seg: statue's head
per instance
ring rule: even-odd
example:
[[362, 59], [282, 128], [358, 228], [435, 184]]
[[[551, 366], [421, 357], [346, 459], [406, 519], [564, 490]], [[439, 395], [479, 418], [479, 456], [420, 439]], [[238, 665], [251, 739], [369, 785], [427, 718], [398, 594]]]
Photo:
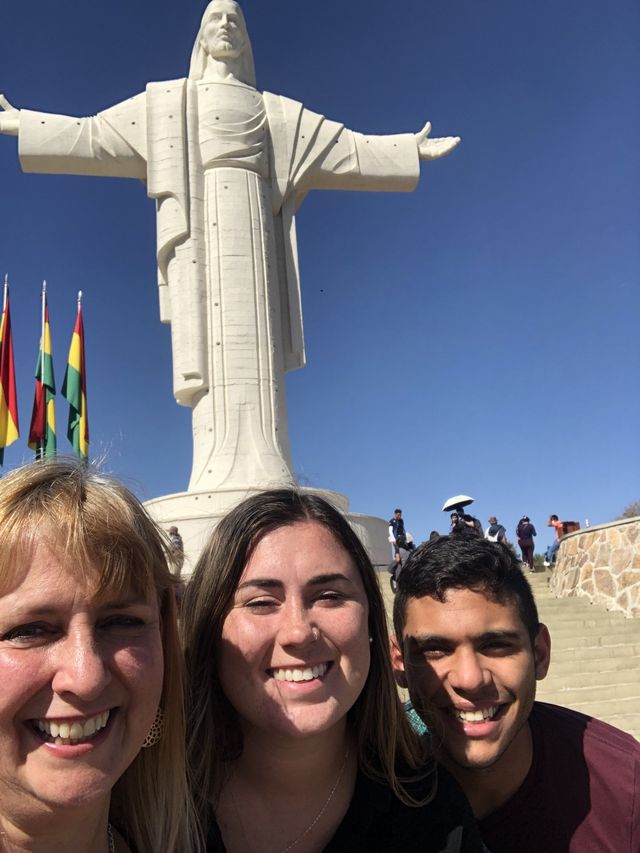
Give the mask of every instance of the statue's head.
[[198, 80], [204, 76], [208, 57], [217, 60], [231, 62], [236, 66], [235, 75], [240, 81], [252, 86], [256, 84], [252, 50], [244, 16], [238, 3], [233, 0], [212, 0], [205, 9], [192, 53], [189, 78]]

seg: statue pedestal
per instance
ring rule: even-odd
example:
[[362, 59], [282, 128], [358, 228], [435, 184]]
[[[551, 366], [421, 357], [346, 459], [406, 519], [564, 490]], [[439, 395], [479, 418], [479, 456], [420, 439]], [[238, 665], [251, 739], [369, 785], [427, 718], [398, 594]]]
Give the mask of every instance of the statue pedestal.
[[[235, 505], [260, 489], [243, 491], [222, 489], [213, 491], [200, 491], [176, 493], [149, 500], [145, 504], [146, 509], [159, 526], [166, 530], [172, 525], [177, 526], [184, 543], [185, 559], [182, 571], [183, 577], [188, 578], [212, 530], [221, 518]], [[362, 542], [376, 568], [387, 567], [392, 558], [388, 538], [388, 523], [382, 519], [366, 515], [348, 512], [349, 503], [347, 497], [338, 493], [320, 489], [302, 488], [302, 491], [320, 495], [331, 503], [345, 515]]]

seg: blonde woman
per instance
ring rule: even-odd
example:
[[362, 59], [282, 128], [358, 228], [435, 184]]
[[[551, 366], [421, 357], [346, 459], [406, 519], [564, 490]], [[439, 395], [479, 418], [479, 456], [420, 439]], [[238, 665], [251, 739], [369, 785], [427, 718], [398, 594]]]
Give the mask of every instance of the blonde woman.
[[188, 754], [200, 816], [208, 838], [208, 850], [235, 853], [314, 853], [318, 851], [474, 851], [482, 849], [468, 804], [449, 776], [434, 767], [426, 743], [414, 734], [403, 715], [390, 665], [385, 615], [377, 580], [367, 554], [344, 518], [322, 498], [288, 489], [263, 492], [243, 502], [220, 522], [200, 558], [185, 597], [183, 613], [190, 695]]
[[138, 501], [123, 487], [73, 462], [38, 462], [16, 470], [0, 479], [0, 804], [0, 850], [57, 853], [188, 853], [199, 848], [190, 831], [191, 810], [185, 782], [181, 655], [177, 637], [173, 583], [166, 561], [166, 544]]

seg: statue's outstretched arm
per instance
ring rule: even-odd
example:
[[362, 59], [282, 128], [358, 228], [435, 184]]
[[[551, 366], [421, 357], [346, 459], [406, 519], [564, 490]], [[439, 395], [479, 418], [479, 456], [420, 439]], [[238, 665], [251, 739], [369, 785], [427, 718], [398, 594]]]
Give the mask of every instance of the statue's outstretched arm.
[[461, 137], [447, 137], [430, 139], [429, 134], [432, 128], [431, 123], [427, 122], [423, 129], [418, 133], [414, 135], [418, 146], [419, 158], [422, 160], [429, 160], [436, 159], [445, 155], [452, 151], [461, 141]]
[[[299, 194], [314, 189], [382, 191], [410, 191], [414, 189], [420, 177], [420, 160], [435, 159], [448, 153], [460, 143], [459, 137], [428, 139], [431, 128], [430, 122], [418, 133], [388, 134], [380, 136], [355, 132], [304, 109], [302, 113], [303, 122], [307, 116], [321, 123], [321, 130], [326, 127], [329, 140], [322, 155], [318, 157], [312, 146], [307, 162], [295, 163], [295, 168], [288, 171], [296, 175], [296, 190]], [[288, 149], [296, 151], [304, 147], [291, 144]], [[299, 139], [310, 138], [313, 134], [307, 133]], [[316, 134], [314, 138], [321, 140], [321, 134]]]
[[20, 110], [13, 107], [2, 93], [0, 96], [0, 108], [3, 110], [0, 113], [0, 133], [17, 136], [19, 132], [20, 116]]
[[0, 93], [0, 133], [19, 136], [18, 153], [23, 171], [37, 173], [89, 175], [146, 179], [146, 121], [145, 92], [94, 116], [85, 118], [36, 112], [28, 109], [18, 110]]

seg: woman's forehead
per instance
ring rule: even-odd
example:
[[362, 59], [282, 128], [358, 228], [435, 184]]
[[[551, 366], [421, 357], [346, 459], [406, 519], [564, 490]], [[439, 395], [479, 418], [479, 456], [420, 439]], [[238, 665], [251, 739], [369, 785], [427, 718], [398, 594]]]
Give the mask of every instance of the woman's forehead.
[[315, 521], [299, 521], [278, 527], [268, 532], [257, 541], [243, 570], [240, 584], [249, 577], [261, 575], [294, 579], [302, 581], [309, 577], [327, 574], [341, 573], [357, 582], [361, 582], [360, 573], [351, 555], [332, 531], [324, 525]]
[[93, 598], [102, 599], [142, 592], [140, 587], [147, 585], [133, 572], [114, 571], [113, 567], [104, 563], [87, 548], [75, 547], [61, 537], [46, 531], [32, 531], [15, 544], [10, 553], [6, 553], [0, 574], [0, 595], [19, 588], [23, 584], [42, 584], [55, 589], [56, 583], [63, 579], [70, 578]]

